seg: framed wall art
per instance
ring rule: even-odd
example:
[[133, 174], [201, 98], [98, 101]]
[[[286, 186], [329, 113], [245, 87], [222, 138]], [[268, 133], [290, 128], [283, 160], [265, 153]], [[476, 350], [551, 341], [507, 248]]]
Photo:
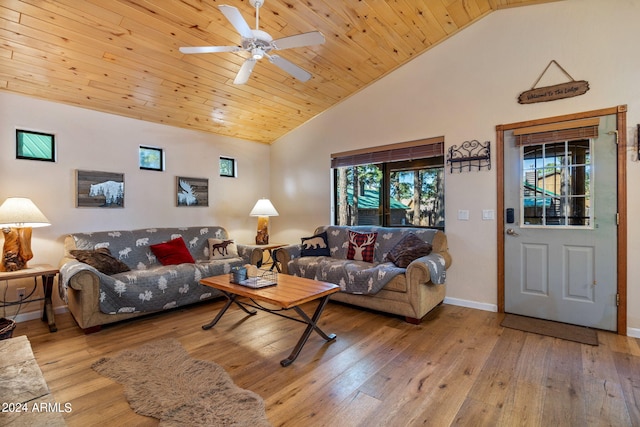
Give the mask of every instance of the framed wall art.
[[204, 207], [208, 206], [208, 178], [203, 178], [176, 177], [176, 203], [178, 207]]
[[124, 208], [124, 174], [107, 172], [77, 170], [76, 182], [77, 194], [76, 203], [76, 207], [120, 208]]
[[55, 162], [55, 136], [52, 134], [16, 129], [16, 159], [22, 159]]
[[145, 170], [164, 171], [164, 154], [163, 149], [154, 147], [140, 146], [139, 149], [139, 165], [140, 169]]

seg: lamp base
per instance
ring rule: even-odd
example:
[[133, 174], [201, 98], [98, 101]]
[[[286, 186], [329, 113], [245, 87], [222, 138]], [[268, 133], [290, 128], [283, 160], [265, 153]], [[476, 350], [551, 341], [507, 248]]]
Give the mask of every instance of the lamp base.
[[20, 228], [6, 228], [2, 230], [4, 235], [4, 242], [2, 254], [2, 258], [0, 264], [0, 271], [15, 271], [27, 268], [27, 262], [34, 257], [31, 248], [32, 227], [22, 227]]
[[258, 222], [256, 240], [256, 245], [265, 245], [269, 243], [268, 225], [269, 221], [269, 217], [265, 216], [258, 216]]

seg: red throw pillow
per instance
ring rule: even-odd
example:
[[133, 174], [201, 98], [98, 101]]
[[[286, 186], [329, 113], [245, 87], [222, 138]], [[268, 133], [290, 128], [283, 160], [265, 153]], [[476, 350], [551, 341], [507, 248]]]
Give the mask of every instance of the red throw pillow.
[[162, 265], [175, 265], [185, 263], [195, 263], [194, 259], [188, 250], [182, 237], [179, 237], [160, 244], [150, 245], [151, 250]]
[[352, 260], [363, 261], [371, 263], [373, 262], [375, 249], [375, 244], [377, 236], [377, 233], [360, 233], [349, 231], [349, 245], [347, 255], [347, 259]]

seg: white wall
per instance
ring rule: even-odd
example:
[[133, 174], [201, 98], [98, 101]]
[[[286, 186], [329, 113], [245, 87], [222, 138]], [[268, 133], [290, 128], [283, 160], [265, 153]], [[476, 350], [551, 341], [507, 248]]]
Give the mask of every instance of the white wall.
[[[507, 9], [493, 13], [347, 100], [322, 114], [274, 143], [271, 150], [272, 200], [282, 215], [273, 221], [273, 240], [294, 242], [313, 231], [316, 226], [331, 222], [331, 184], [329, 166], [330, 153], [444, 135], [446, 147], [474, 139], [495, 143], [497, 125], [628, 104], [628, 211], [629, 215], [628, 326], [640, 333], [640, 267], [633, 259], [640, 249], [637, 237], [640, 227], [635, 219], [640, 216], [640, 196], [636, 185], [640, 180], [640, 165], [633, 145], [636, 140], [635, 125], [640, 122], [640, 59], [636, 46], [639, 39], [640, 2], [633, 0], [567, 0], [561, 2]], [[497, 305], [496, 222], [481, 220], [482, 209], [496, 209], [496, 172], [488, 171], [446, 174], [446, 229], [454, 264], [448, 273], [447, 297], [462, 303], [491, 309]], [[577, 80], [588, 80], [591, 89], [584, 95], [557, 101], [525, 105], [517, 104], [518, 95], [531, 87], [553, 58]], [[566, 82], [568, 78], [553, 65], [537, 86], [542, 86]], [[456, 220], [458, 209], [468, 209], [471, 215], [469, 222]]]
[[[240, 243], [254, 243], [257, 221], [248, 214], [258, 198], [269, 196], [269, 180], [268, 145], [166, 126], [0, 92], [0, 203], [10, 196], [30, 197], [53, 224], [49, 227], [33, 229], [32, 248], [35, 256], [29, 264], [48, 263], [57, 266], [63, 254], [63, 240], [66, 233], [106, 230], [170, 226], [222, 225]], [[76, 208], [75, 174], [77, 169], [125, 173], [125, 207], [121, 209], [91, 208]], [[56, 134], [57, 163], [15, 159], [15, 132], [16, 128]], [[209, 207], [176, 207], [176, 176], [209, 178]], [[138, 145], [148, 145], [163, 148], [166, 156], [166, 170], [162, 172], [140, 170], [138, 163]], [[235, 158], [238, 164], [238, 178], [219, 177], [218, 163], [220, 155]], [[10, 282], [9, 300], [14, 298], [16, 282]], [[37, 310], [38, 305], [31, 304], [22, 312]], [[0, 292], [4, 292], [4, 284], [0, 282]], [[53, 305], [62, 305], [57, 299]]]

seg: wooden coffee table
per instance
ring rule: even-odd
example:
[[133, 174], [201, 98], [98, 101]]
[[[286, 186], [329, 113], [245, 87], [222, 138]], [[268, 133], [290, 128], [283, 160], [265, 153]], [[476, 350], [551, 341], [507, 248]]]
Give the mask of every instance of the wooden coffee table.
[[[319, 327], [317, 323], [328, 301], [331, 294], [339, 291], [339, 286], [331, 283], [324, 282], [282, 274], [277, 274], [277, 285], [258, 289], [254, 289], [241, 285], [230, 283], [230, 274], [206, 278], [200, 281], [201, 284], [220, 290], [228, 299], [225, 305], [210, 323], [201, 327], [206, 330], [212, 328], [217, 323], [227, 310], [234, 303], [249, 315], [255, 315], [257, 312], [249, 307], [275, 314], [306, 324], [307, 326], [288, 358], [284, 359], [279, 363], [284, 367], [289, 366], [297, 357], [308, 339], [312, 331], [316, 331], [321, 337], [328, 341], [336, 339], [336, 334], [325, 334]], [[319, 299], [320, 301], [314, 313], [311, 318], [301, 309], [299, 305]], [[281, 310], [295, 310], [300, 318], [292, 317], [282, 314]], [[277, 306], [279, 310], [273, 310], [257, 304], [256, 302], [265, 302]], [[249, 298], [253, 303], [238, 300], [239, 296]]]

